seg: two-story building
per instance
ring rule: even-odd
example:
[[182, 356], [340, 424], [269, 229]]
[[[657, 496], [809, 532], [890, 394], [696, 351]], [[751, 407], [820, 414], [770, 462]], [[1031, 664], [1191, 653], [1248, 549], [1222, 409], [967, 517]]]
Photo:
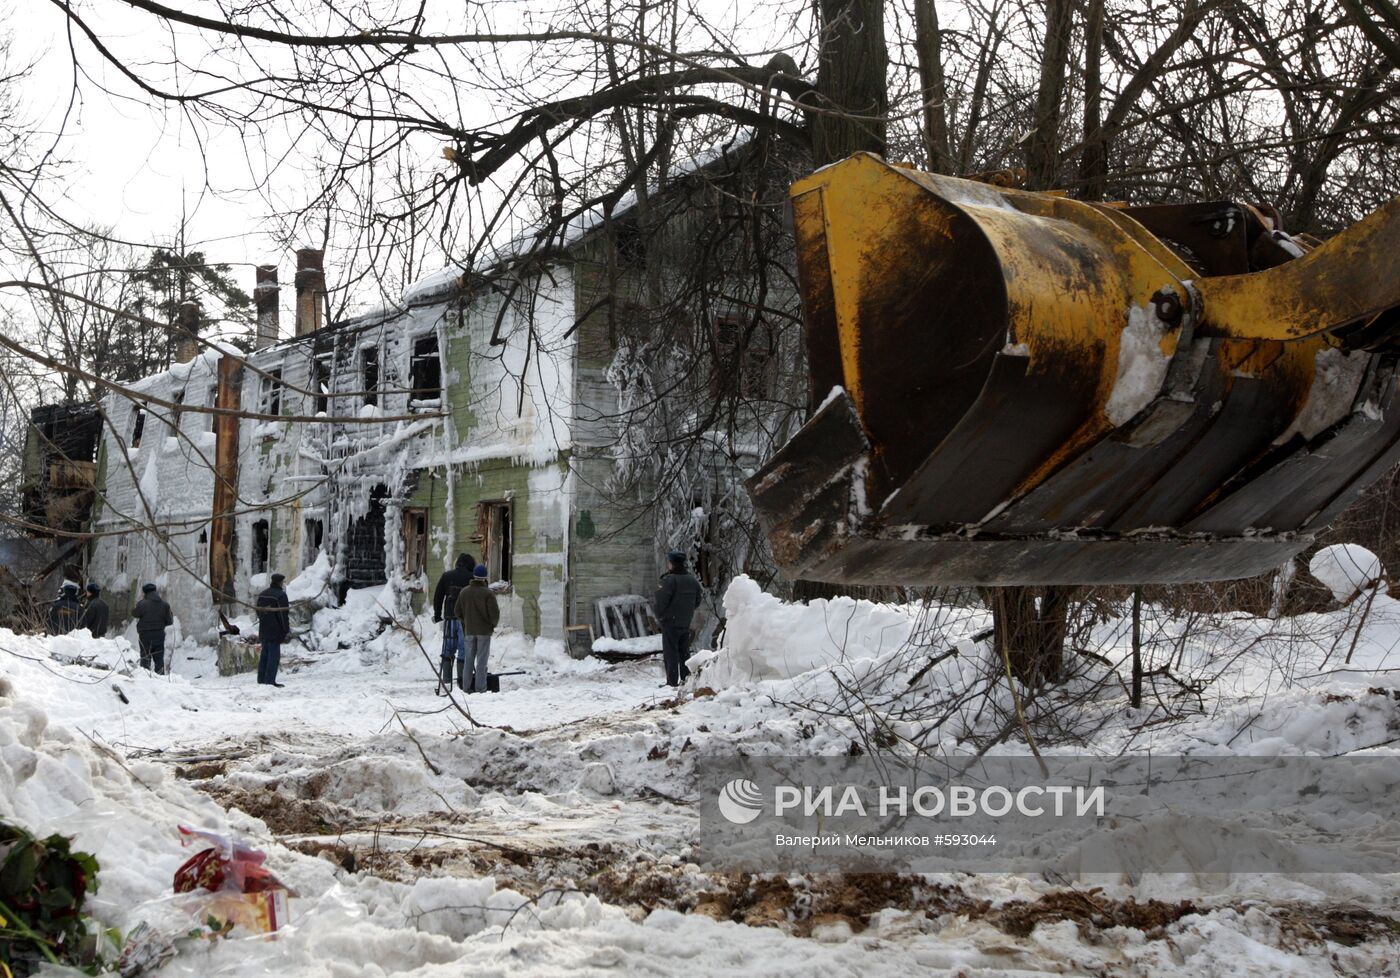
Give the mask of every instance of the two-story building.
[[[396, 614], [420, 607], [437, 576], [461, 551], [469, 552], [503, 583], [503, 621], [534, 635], [562, 638], [568, 625], [595, 625], [611, 597], [652, 594], [665, 551], [677, 546], [693, 553], [712, 591], [762, 557], [739, 482], [791, 428], [779, 415], [800, 414], [807, 392], [768, 396], [800, 385], [800, 337], [771, 328], [740, 357], [717, 360], [717, 373], [744, 370], [745, 416], [699, 409], [715, 378], [669, 377], [667, 351], [652, 349], [642, 364], [635, 332], [619, 331], [619, 309], [642, 308], [658, 283], [693, 274], [695, 241], [740, 198], [726, 181], [745, 181], [741, 160], [721, 154], [667, 188], [672, 204], [642, 248], [626, 201], [603, 221], [579, 221], [545, 257], [507, 252], [485, 273], [444, 272], [417, 283], [382, 310], [324, 326], [324, 280], [319, 251], [298, 251], [295, 336], [279, 338], [277, 268], [257, 272], [258, 334], [251, 353], [184, 344], [188, 360], [106, 398], [88, 577], [103, 582], [119, 616], [149, 580], [160, 584], [187, 633], [206, 640], [218, 631], [219, 616], [243, 613], [270, 571], [298, 580], [293, 597], [335, 604], [349, 588], [382, 588], [380, 601]], [[703, 331], [724, 351], [750, 328], [752, 284], [731, 261], [699, 289], [703, 310], [660, 305], [660, 316], [685, 317], [686, 329]], [[794, 291], [779, 282], [763, 286], [764, 303], [796, 324]], [[654, 431], [685, 430], [684, 452]]]

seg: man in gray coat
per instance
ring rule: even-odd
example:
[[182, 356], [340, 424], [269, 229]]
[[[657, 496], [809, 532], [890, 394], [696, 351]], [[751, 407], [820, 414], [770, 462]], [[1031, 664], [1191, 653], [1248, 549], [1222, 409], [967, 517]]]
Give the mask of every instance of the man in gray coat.
[[136, 623], [141, 667], [150, 670], [154, 666], [154, 673], [163, 674], [168, 672], [165, 657], [165, 629], [173, 624], [173, 613], [168, 603], [160, 596], [155, 583], [145, 583], [142, 588], [143, 596], [136, 604], [133, 610], [133, 617]]
[[690, 630], [694, 613], [701, 599], [702, 591], [700, 583], [686, 568], [686, 555], [680, 551], [672, 551], [668, 556], [669, 569], [662, 577], [655, 597], [654, 610], [662, 628], [663, 654], [667, 686], [675, 687], [688, 678], [689, 672], [686, 663], [690, 655]]
[[488, 570], [484, 565], [476, 565], [470, 585], [461, 589], [457, 597], [455, 609], [464, 634], [464, 650], [458, 652], [458, 686], [468, 692], [486, 692], [488, 688], [488, 662], [491, 637], [500, 620], [499, 603], [487, 584]]

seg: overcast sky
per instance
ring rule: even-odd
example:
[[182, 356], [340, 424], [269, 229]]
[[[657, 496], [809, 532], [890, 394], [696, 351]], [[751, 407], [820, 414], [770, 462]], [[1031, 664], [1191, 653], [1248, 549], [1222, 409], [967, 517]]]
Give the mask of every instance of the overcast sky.
[[[254, 264], [277, 262], [284, 284], [290, 282], [294, 247], [316, 243], [304, 230], [292, 239], [268, 217], [292, 212], [317, 185], [312, 170], [323, 150], [305, 143], [277, 171], [267, 187], [251, 189], [273, 153], [227, 126], [209, 126], [160, 105], [97, 55], [88, 39], [70, 28], [62, 10], [51, 0], [11, 0], [15, 55], [35, 62], [21, 93], [26, 114], [55, 136], [56, 157], [68, 162], [61, 181], [66, 218], [111, 228], [116, 237], [146, 245], [170, 245], [185, 214], [187, 249], [203, 249], [210, 260], [233, 264], [238, 283], [251, 291]], [[171, 88], [188, 85], [193, 75], [169, 76], [168, 60], [172, 41], [179, 42], [181, 60], [213, 75], [241, 73], [248, 56], [228, 46], [245, 61], [233, 65], [227, 52], [210, 52], [206, 39], [183, 27], [173, 34], [162, 20], [112, 0], [89, 0], [76, 7], [109, 47], [146, 77], [166, 76]], [[692, 10], [686, 21], [695, 47], [711, 47], [719, 37], [753, 37], [744, 54], [760, 65], [774, 46], [801, 36], [793, 21], [806, 7], [783, 0], [754, 4], [728, 0], [695, 0], [704, 17]], [[543, 89], [555, 95], [574, 78], [525, 45], [515, 45], [472, 64], [436, 99], [450, 118], [459, 109], [478, 123], [510, 107], [483, 89], [493, 81], [489, 63], [539, 77]], [[573, 0], [511, 0], [471, 5], [453, 1], [427, 5], [429, 30], [539, 28], [552, 16], [551, 7], [567, 2], [565, 16], [574, 17]], [[419, 177], [450, 166], [441, 158], [442, 142], [424, 138], [411, 145], [405, 162]], [[294, 30], [339, 32], [347, 22], [329, 6], [315, 9], [326, 23], [295, 23]], [[338, 249], [333, 238], [327, 256], [328, 281], [334, 290], [349, 244]], [[360, 285], [351, 306], [382, 301], [372, 281]], [[425, 272], [445, 264], [445, 257], [428, 242]], [[479, 50], [452, 53], [464, 69]], [[454, 223], [469, 229], [474, 215], [458, 210]], [[286, 49], [271, 49], [267, 60], [275, 64]], [[180, 3], [181, 9], [197, 10], [205, 4]]]

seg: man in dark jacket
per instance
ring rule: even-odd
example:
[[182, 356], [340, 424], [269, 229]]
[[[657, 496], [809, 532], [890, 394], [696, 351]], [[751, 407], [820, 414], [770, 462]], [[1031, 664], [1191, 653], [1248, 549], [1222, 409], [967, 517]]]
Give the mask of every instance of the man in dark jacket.
[[654, 610], [662, 628], [663, 652], [667, 685], [675, 687], [688, 678], [689, 672], [686, 663], [690, 655], [690, 631], [693, 615], [701, 599], [702, 591], [699, 582], [686, 568], [686, 555], [680, 551], [673, 551], [668, 555], [669, 569], [662, 577], [655, 597]]
[[474, 559], [469, 553], [462, 553], [458, 557], [454, 568], [445, 572], [439, 579], [434, 592], [434, 622], [443, 622], [439, 690], [445, 693], [451, 691], [453, 660], [464, 658], [464, 634], [456, 609], [456, 603], [459, 593], [471, 583]]
[[78, 624], [82, 611], [78, 598], [78, 586], [74, 583], [65, 580], [61, 588], [59, 597], [53, 602], [48, 614], [47, 626], [50, 635], [62, 635], [71, 632]]
[[136, 623], [141, 667], [149, 670], [153, 667], [157, 674], [167, 673], [165, 657], [165, 629], [173, 624], [173, 613], [168, 603], [160, 596], [154, 583], [145, 583], [142, 588], [143, 596], [136, 604], [133, 610], [133, 617]]
[[500, 612], [496, 596], [487, 585], [488, 569], [483, 565], [476, 565], [470, 585], [459, 591], [455, 607], [464, 635], [465, 651], [458, 654], [458, 686], [469, 692], [486, 692], [488, 688], [488, 662], [491, 636], [499, 622]]
[[261, 649], [257, 680], [259, 684], [265, 684], [280, 688], [285, 685], [276, 681], [280, 660], [281, 646], [290, 635], [289, 606], [287, 593], [283, 585], [285, 577], [282, 573], [271, 574], [270, 585], [256, 599]]
[[101, 597], [101, 587], [93, 581], [86, 584], [87, 600], [77, 627], [88, 629], [94, 638], [104, 638], [109, 622], [109, 608]]

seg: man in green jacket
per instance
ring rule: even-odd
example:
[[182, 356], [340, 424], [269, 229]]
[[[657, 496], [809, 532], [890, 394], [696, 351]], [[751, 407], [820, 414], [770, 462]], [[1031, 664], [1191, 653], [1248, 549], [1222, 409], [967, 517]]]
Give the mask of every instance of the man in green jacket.
[[470, 584], [459, 592], [455, 604], [456, 617], [460, 620], [464, 637], [463, 647], [458, 651], [458, 687], [468, 692], [485, 692], [488, 688], [488, 660], [492, 633], [499, 622], [500, 612], [497, 600], [487, 583], [488, 571], [484, 565], [476, 565]]

